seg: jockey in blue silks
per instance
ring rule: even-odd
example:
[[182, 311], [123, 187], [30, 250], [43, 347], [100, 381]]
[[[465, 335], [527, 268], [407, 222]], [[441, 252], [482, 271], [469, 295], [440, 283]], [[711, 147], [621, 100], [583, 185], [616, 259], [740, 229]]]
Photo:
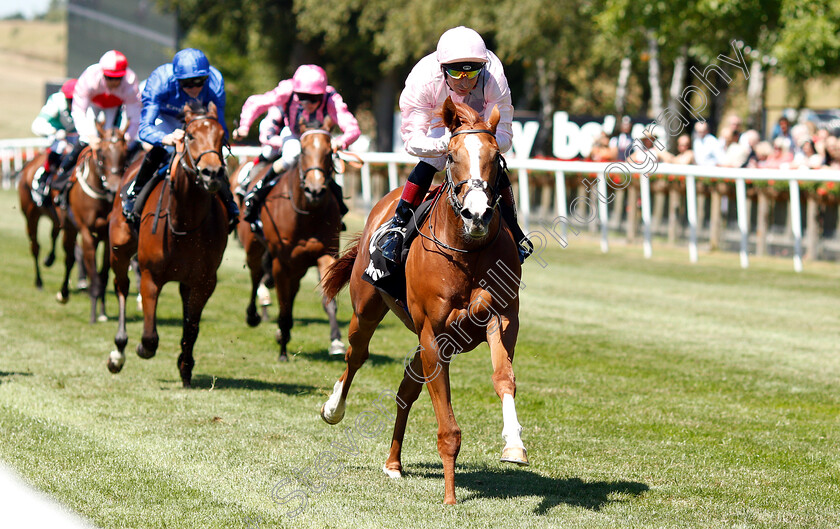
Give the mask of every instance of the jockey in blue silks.
[[[152, 145], [152, 149], [146, 154], [138, 173], [123, 199], [123, 213], [130, 223], [136, 224], [142, 211], [143, 204], [135, 201], [142, 189], [152, 178], [160, 167], [174, 155], [176, 142], [184, 139], [183, 120], [183, 108], [188, 103], [197, 102], [206, 107], [211, 101], [216, 105], [219, 121], [227, 132], [224, 117], [226, 99], [223, 75], [214, 67], [210, 66], [208, 59], [202, 51], [188, 47], [176, 53], [171, 64], [164, 64], [155, 69], [146, 81], [142, 96], [142, 109], [139, 130], [139, 139]], [[228, 211], [231, 230], [238, 221], [238, 208], [227, 185], [221, 185], [220, 196]]]

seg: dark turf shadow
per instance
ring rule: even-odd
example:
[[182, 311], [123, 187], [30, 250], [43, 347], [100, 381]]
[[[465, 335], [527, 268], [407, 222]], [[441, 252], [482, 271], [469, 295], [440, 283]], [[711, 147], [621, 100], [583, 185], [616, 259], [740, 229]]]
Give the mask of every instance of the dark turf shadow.
[[[289, 357], [300, 357], [312, 362], [318, 362], [328, 364], [344, 364], [344, 355], [330, 355], [327, 349], [323, 348], [316, 351], [308, 351], [292, 352], [291, 347], [292, 343], [290, 341], [290, 348]], [[365, 365], [377, 366], [402, 362], [402, 358], [393, 357], [374, 353], [370, 353], [369, 358], [366, 360]]]
[[[34, 375], [33, 374], [29, 372], [13, 372], [15, 371], [10, 372], [0, 371], [0, 379], [7, 377], [22, 376], [26, 377], [30, 377]], [[1, 380], [0, 380], [0, 384], [1, 384], [5, 381]]]
[[290, 384], [270, 382], [246, 378], [214, 377], [202, 374], [192, 376], [192, 386], [196, 389], [210, 389], [212, 386], [215, 390], [240, 389], [277, 392], [292, 395], [298, 395], [311, 394], [316, 392], [317, 388], [308, 385]]
[[[455, 481], [456, 487], [467, 488], [472, 492], [465, 497], [459, 498], [459, 502], [467, 502], [477, 498], [496, 498], [501, 499], [531, 496], [541, 497], [541, 501], [533, 513], [544, 516], [554, 507], [563, 504], [599, 511], [608, 504], [624, 502], [641, 495], [650, 489], [646, 484], [632, 481], [604, 481], [586, 482], [579, 478], [550, 478], [522, 468], [493, 469], [471, 465], [466, 467], [456, 464]], [[407, 466], [407, 475], [411, 475], [412, 466], [429, 469], [419, 477], [441, 480], [441, 496], [443, 492], [443, 477], [442, 464], [423, 464]], [[623, 495], [624, 497], [611, 499], [610, 495]]]

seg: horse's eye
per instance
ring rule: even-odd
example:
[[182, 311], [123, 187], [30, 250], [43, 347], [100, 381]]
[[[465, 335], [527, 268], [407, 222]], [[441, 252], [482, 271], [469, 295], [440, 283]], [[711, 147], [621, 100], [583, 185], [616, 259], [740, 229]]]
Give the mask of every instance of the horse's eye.
[[448, 161], [450, 163], [454, 163], [454, 160], [451, 153], [447, 155]]

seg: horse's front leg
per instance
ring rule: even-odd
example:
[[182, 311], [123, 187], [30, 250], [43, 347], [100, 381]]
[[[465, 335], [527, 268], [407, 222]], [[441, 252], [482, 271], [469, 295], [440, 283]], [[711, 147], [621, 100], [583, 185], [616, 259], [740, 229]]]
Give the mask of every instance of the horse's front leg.
[[[40, 246], [38, 242], [38, 226], [40, 215], [38, 208], [33, 205], [26, 215], [27, 227], [27, 233], [30, 243], [30, 251], [34, 259], [35, 271], [35, 287], [40, 290], [43, 288], [43, 284], [40, 269], [39, 260]], [[54, 250], [55, 240], [53, 244], [52, 256], [54, 261]], [[47, 260], [43, 263], [47, 266]]]
[[63, 247], [65, 255], [65, 274], [59, 291], [56, 296], [56, 300], [60, 303], [64, 304], [68, 302], [69, 298], [69, 284], [71, 271], [76, 261], [75, 254], [76, 239], [78, 231], [69, 219], [66, 219], [65, 224], [63, 238]]
[[192, 372], [195, 363], [193, 355], [193, 350], [199, 331], [199, 326], [202, 313], [205, 306], [216, 286], [216, 279], [214, 275], [210, 280], [197, 285], [189, 286], [184, 283], [180, 284], [180, 294], [182, 299], [183, 315], [183, 330], [181, 342], [181, 353], [178, 358], [177, 363], [184, 388], [190, 388]]
[[294, 301], [299, 290], [301, 273], [290, 274], [291, 270], [284, 270], [278, 260], [274, 260], [273, 273], [275, 280], [275, 285], [278, 301], [278, 328], [275, 338], [280, 347], [280, 351], [278, 361], [284, 362], [288, 361], [287, 350], [287, 345], [291, 337], [291, 329], [293, 326], [293, 307]]
[[92, 324], [96, 322], [96, 311], [100, 285], [99, 286], [100, 277], [97, 272], [96, 263], [96, 254], [97, 244], [92, 233], [85, 225], [80, 228], [82, 244], [82, 265], [86, 270], [91, 282], [88, 292], [90, 300], [90, 316], [89, 323]]
[[156, 282], [151, 273], [147, 270], [141, 270], [140, 291], [142, 298], [144, 320], [143, 331], [141, 341], [137, 346], [136, 351], [138, 356], [145, 359], [151, 358], [155, 355], [159, 342], [159, 337], [156, 328], [156, 311], [160, 287]]
[[430, 330], [421, 332], [421, 347], [420, 355], [422, 362], [423, 374], [432, 402], [438, 425], [438, 449], [443, 465], [445, 490], [444, 503], [452, 505], [456, 503], [455, 489], [455, 464], [461, 443], [461, 431], [455, 419], [451, 403], [451, 395], [448, 362], [439, 362], [434, 334]]
[[[114, 340], [117, 349], [111, 352], [107, 364], [109, 371], [116, 373], [122, 369], [125, 361], [125, 350], [128, 340], [126, 328], [126, 307], [130, 284], [129, 275], [129, 268], [131, 263], [137, 261], [132, 257], [136, 249], [136, 244], [132, 244], [132, 235], [127, 225], [120, 223], [112, 226], [113, 234], [108, 236], [110, 249], [109, 256], [110, 267], [114, 269], [114, 287], [118, 302], [118, 330]], [[139, 275], [136, 283], [140, 283]]]
[[[44, 266], [51, 267], [55, 260], [55, 251], [57, 242], [61, 228], [60, 222], [53, 208], [49, 208], [48, 216], [51, 221], [50, 250], [44, 261]], [[36, 218], [36, 229], [37, 227], [37, 216]]]
[[[251, 291], [248, 305], [246, 309], [246, 322], [249, 326], [254, 327], [258, 326], [262, 320], [261, 316], [257, 312], [256, 302], [257, 292], [263, 276], [263, 257], [262, 252], [256, 251], [263, 246], [252, 236], [249, 241], [248, 254], [247, 252], [246, 259], [250, 274], [251, 284]], [[268, 254], [267, 250], [264, 253]]]
[[[110, 269], [110, 261], [108, 258], [107, 251], [103, 257], [99, 273], [98, 289], [97, 296], [99, 303], [100, 312], [97, 318], [98, 322], [104, 322], [108, 320], [105, 307], [106, 303], [106, 298], [107, 282]], [[109, 244], [109, 238], [107, 232], [100, 238], [107, 250]]]
[[528, 466], [527, 452], [521, 439], [520, 434], [522, 428], [518, 421], [515, 405], [515, 396], [516, 390], [515, 377], [512, 365], [519, 326], [518, 317], [499, 316], [487, 327], [487, 340], [490, 346], [493, 369], [492, 381], [496, 392], [502, 402], [503, 422], [502, 436], [505, 441], [505, 446], [500, 460], [524, 466]]
[[410, 409], [420, 394], [425, 380], [419, 350], [404, 371], [404, 376], [397, 393], [397, 410], [393, 435], [389, 455], [383, 467], [385, 474], [392, 478], [398, 478], [402, 477], [401, 450]]
[[[346, 349], [341, 339], [341, 335], [337, 317], [337, 299], [328, 300], [322, 296], [322, 305], [328, 317], [330, 325], [330, 342], [329, 355], [345, 355]], [[335, 258], [330, 255], [324, 255], [317, 260], [319, 274], [319, 278], [323, 278], [329, 267], [335, 262]]]

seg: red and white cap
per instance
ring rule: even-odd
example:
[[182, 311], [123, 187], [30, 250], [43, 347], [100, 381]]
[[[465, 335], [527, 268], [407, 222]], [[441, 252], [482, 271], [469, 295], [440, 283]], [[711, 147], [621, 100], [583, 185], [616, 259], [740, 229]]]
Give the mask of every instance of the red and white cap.
[[124, 54], [117, 50], [110, 50], [101, 57], [99, 61], [99, 65], [102, 69], [104, 75], [108, 77], [121, 77], [125, 76], [128, 65], [128, 61]]

